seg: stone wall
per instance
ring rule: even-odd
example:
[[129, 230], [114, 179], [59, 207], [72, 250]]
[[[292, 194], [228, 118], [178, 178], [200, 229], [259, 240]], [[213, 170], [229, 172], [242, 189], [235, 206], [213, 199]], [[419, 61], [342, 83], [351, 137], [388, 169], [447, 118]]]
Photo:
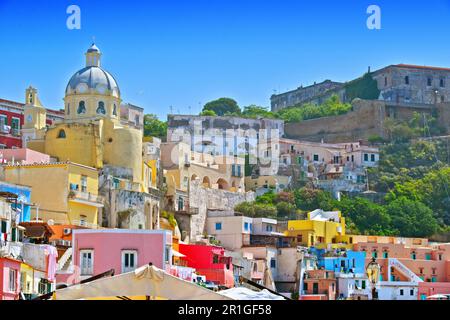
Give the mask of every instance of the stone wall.
[[322, 140], [328, 143], [333, 143], [366, 140], [371, 136], [377, 135], [386, 138], [386, 133], [384, 127], [384, 123], [387, 118], [392, 118], [401, 121], [409, 121], [416, 112], [421, 113], [438, 115], [438, 125], [450, 132], [450, 103], [438, 104], [437, 106], [427, 105], [399, 104], [377, 100], [367, 100], [355, 99], [352, 104], [354, 110], [343, 115], [307, 120], [296, 123], [289, 123], [285, 125], [286, 138], [318, 142]]
[[234, 210], [234, 207], [238, 204], [247, 201], [255, 201], [255, 195], [253, 192], [241, 193], [230, 192], [222, 190], [201, 187], [199, 182], [193, 181], [191, 184], [189, 195], [189, 204], [190, 208], [198, 208], [198, 213], [193, 215], [179, 214], [176, 215], [177, 221], [182, 232], [185, 230], [191, 241], [195, 241], [202, 237], [205, 230], [205, 224], [208, 210]]
[[323, 140], [329, 143], [364, 140], [373, 135], [377, 135], [384, 136], [383, 122], [386, 115], [386, 111], [385, 102], [373, 100], [370, 101], [355, 99], [353, 103], [353, 111], [343, 115], [307, 120], [296, 123], [289, 123], [285, 125], [285, 132], [287, 137], [293, 139], [304, 140], [316, 142]]

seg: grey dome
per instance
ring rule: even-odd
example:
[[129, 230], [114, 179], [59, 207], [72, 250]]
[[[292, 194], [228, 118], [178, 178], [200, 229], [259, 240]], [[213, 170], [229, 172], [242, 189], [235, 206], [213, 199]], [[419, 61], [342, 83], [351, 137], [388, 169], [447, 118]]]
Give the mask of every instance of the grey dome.
[[102, 87], [110, 92], [104, 94], [111, 94], [115, 91], [117, 96], [120, 96], [120, 91], [117, 83], [113, 76], [109, 73], [101, 68], [96, 66], [89, 66], [80, 70], [73, 75], [70, 80], [66, 88], [66, 94], [75, 93], [79, 93], [77, 89], [79, 84], [86, 84], [89, 89], [92, 90], [98, 89], [100, 87]]

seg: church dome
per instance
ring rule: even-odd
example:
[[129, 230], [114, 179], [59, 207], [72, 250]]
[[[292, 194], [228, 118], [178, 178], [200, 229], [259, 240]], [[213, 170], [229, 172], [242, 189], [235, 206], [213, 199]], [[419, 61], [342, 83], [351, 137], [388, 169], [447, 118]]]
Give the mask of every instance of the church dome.
[[101, 52], [95, 44], [94, 44], [86, 51], [86, 67], [76, 72], [71, 78], [66, 88], [66, 95], [73, 94], [86, 94], [91, 93], [114, 96], [120, 98], [120, 91], [116, 81], [112, 75], [100, 67], [100, 62]]

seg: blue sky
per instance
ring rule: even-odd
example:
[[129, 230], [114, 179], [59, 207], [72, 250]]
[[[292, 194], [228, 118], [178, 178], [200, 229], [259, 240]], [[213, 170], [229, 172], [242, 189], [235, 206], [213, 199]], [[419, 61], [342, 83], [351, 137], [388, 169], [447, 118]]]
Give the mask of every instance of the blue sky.
[[[39, 89], [41, 101], [49, 108], [61, 107], [65, 87], [71, 75], [84, 66], [84, 53], [91, 43], [93, 35], [103, 53], [102, 66], [114, 75], [120, 86], [123, 100], [144, 107], [147, 113], [154, 113], [164, 119], [172, 106], [174, 113], [198, 113], [204, 103], [219, 97], [233, 97], [242, 106], [253, 104], [269, 106], [270, 94], [329, 79], [339, 81], [346, 81], [361, 75], [371, 66], [373, 71], [388, 64], [405, 63], [450, 67], [450, 0], [405, 1], [351, 0], [332, 1], [274, 0], [163, 0], [159, 1], [45, 0], [0, 0], [0, 98], [22, 101], [25, 88], [31, 84]], [[372, 4], [380, 5], [382, 12], [382, 30], [368, 30], [366, 8]], [[81, 30], [70, 30], [66, 28], [67, 8], [71, 3], [81, 7]]]

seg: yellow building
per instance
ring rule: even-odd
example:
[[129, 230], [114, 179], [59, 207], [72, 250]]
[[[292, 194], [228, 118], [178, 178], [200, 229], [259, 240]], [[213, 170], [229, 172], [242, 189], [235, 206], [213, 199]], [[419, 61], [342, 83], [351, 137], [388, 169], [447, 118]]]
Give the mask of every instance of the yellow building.
[[99, 212], [103, 206], [102, 202], [98, 194], [98, 171], [94, 168], [70, 162], [64, 163], [53, 163], [26, 165], [10, 165], [4, 166], [4, 175], [5, 181], [16, 184], [30, 186], [32, 189], [31, 198], [31, 202], [37, 205], [39, 208], [31, 212], [31, 219], [41, 219], [45, 221], [53, 220], [54, 224], [64, 224], [85, 226], [97, 229]]
[[138, 129], [120, 123], [120, 107], [121, 102], [120, 90], [114, 77], [100, 66], [101, 54], [100, 50], [93, 44], [86, 53], [86, 66], [74, 74], [67, 85], [65, 93], [65, 120], [47, 128], [45, 122], [46, 113], [38, 99], [36, 90], [30, 87], [26, 92], [26, 103], [24, 111], [25, 122], [22, 133], [25, 147], [48, 154], [61, 162], [70, 161], [99, 169], [106, 165], [131, 169], [133, 174], [133, 182], [141, 184], [141, 191], [145, 191], [143, 183], [142, 132]]
[[326, 212], [319, 209], [308, 213], [308, 218], [305, 220], [296, 220], [288, 221], [288, 230], [285, 232], [286, 236], [293, 237], [295, 238], [298, 245], [309, 247], [313, 246], [319, 248], [333, 247], [337, 245], [336, 241], [338, 237], [345, 236], [346, 229], [345, 228], [345, 218], [341, 217], [341, 212], [337, 211], [333, 212]]

